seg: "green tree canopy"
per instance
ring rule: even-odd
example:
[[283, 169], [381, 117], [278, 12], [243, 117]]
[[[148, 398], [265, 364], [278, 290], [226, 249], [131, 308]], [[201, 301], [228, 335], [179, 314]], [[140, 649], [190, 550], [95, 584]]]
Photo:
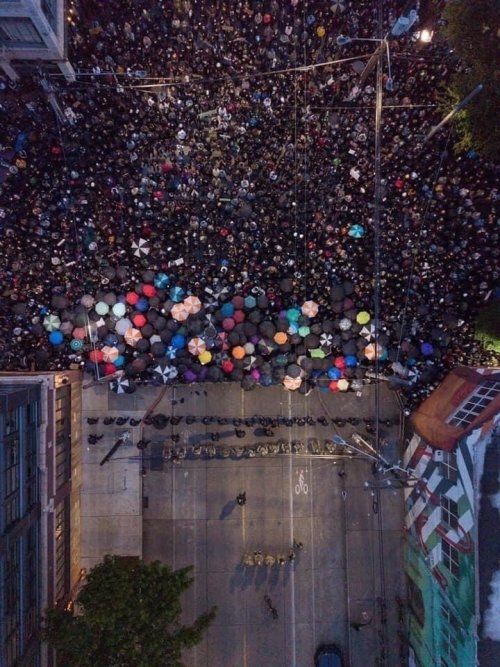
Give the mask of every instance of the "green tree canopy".
[[498, 158], [500, 144], [500, 132], [497, 120], [500, 98], [498, 77], [499, 73], [498, 0], [449, 0], [444, 11], [446, 22], [445, 35], [450, 45], [463, 64], [463, 68], [453, 76], [451, 96], [453, 102], [457, 102], [473, 90], [481, 82], [485, 87], [458, 116], [458, 127], [461, 139], [457, 147], [464, 149], [474, 148], [487, 158]]
[[75, 602], [76, 613], [57, 608], [48, 610], [42, 636], [58, 653], [65, 667], [182, 667], [181, 650], [197, 645], [217, 612], [215, 607], [198, 617], [190, 627], [180, 624], [181, 606], [180, 597], [191, 585], [194, 579], [190, 575], [192, 568], [186, 568], [174, 571], [158, 562], [147, 564], [139, 560], [106, 556], [103, 562], [92, 569]]

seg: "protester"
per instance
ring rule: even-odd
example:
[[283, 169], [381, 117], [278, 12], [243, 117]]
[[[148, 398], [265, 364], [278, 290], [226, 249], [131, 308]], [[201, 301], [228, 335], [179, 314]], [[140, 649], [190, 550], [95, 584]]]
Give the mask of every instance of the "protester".
[[[5, 84], [0, 92], [0, 199], [1, 369], [10, 370], [84, 368], [94, 372], [99, 362], [87, 363], [92, 350], [102, 346], [114, 325], [90, 307], [83, 314], [96, 331], [94, 339], [70, 345], [72, 327], [82, 327], [81, 297], [118, 299], [131, 291], [145, 296], [144, 286], [164, 275], [167, 284], [151, 294], [140, 330], [144, 340], [147, 325], [165, 348], [183, 328], [172, 317], [171, 287], [203, 301], [201, 314], [187, 320], [188, 334], [200, 336], [208, 354], [193, 360], [185, 349], [175, 353], [175, 375], [180, 381], [237, 380], [248, 387], [290, 379], [290, 388], [308, 391], [317, 383], [337, 391], [339, 380], [364, 382], [375, 367], [364, 346], [373, 343], [374, 283], [374, 87], [371, 79], [359, 90], [359, 65], [364, 66], [374, 42], [336, 46], [339, 33], [365, 39], [379, 33], [371, 2], [274, 1], [159, 2], [110, 0], [74, 4], [69, 39], [71, 60], [80, 74], [72, 85], [57, 76], [49, 79], [62, 114], [56, 114], [37, 78], [23, 80], [13, 92]], [[379, 366], [414, 406], [455, 364], [486, 365], [491, 358], [474, 339], [474, 319], [481, 305], [498, 285], [498, 224], [495, 212], [498, 196], [495, 167], [471, 152], [465, 155], [453, 151], [454, 135], [444, 130], [425, 148], [420, 141], [442, 115], [435, 106], [439, 89], [453, 67], [453, 56], [439, 40], [419, 51], [408, 35], [390, 42], [395, 90], [384, 93], [382, 141], [382, 188], [379, 346], [384, 349]], [[144, 342], [144, 353], [118, 339], [116, 345], [130, 383], [166, 381], [152, 374], [153, 346]], [[252, 297], [257, 306], [235, 309], [254, 327], [272, 324], [267, 334], [258, 331], [271, 349], [247, 352], [254, 336], [244, 336], [244, 323], [222, 317], [224, 303]], [[49, 336], [43, 322], [53, 313], [68, 325], [63, 337]], [[314, 301], [318, 314], [286, 321], [286, 313]], [[404, 2], [385, 2], [384, 30], [391, 26]], [[358, 315], [369, 315], [364, 342]], [[315, 349], [324, 351], [323, 358], [309, 358]], [[296, 361], [300, 375], [287, 374]], [[286, 334], [283, 343], [274, 342], [278, 332]], [[347, 355], [354, 358], [352, 368], [344, 364]], [[353, 58], [337, 65], [323, 63]], [[300, 327], [309, 329], [300, 341]]]

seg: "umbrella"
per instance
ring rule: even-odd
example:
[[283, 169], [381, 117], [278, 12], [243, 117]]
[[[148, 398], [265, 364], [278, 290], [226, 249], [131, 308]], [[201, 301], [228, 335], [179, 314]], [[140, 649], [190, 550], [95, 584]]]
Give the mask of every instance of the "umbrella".
[[422, 344], [420, 348], [421, 353], [425, 356], [429, 356], [433, 354], [434, 350], [432, 343], [426, 342], [422, 343]]
[[273, 384], [273, 380], [271, 376], [268, 374], [262, 374], [260, 377], [259, 381], [261, 385], [262, 386], [266, 386], [264, 387], [270, 386]]
[[188, 349], [191, 354], [197, 356], [206, 350], [206, 343], [201, 337], [195, 337], [188, 341]]
[[167, 358], [171, 360], [176, 358], [177, 354], [177, 349], [175, 346], [171, 345], [167, 347], [165, 354]]
[[254, 390], [256, 386], [256, 380], [251, 375], [247, 375], [242, 379], [241, 383], [241, 387], [245, 390], [247, 391]]
[[77, 327], [72, 331], [73, 338], [83, 340], [86, 336], [86, 329], [83, 327]]
[[185, 307], [184, 303], [176, 303], [171, 309], [170, 313], [173, 319], [177, 321], [184, 321], [188, 318], [190, 313]]
[[352, 324], [351, 320], [345, 317], [340, 320], [339, 327], [342, 331], [347, 331], [351, 328]]
[[328, 347], [332, 346], [333, 342], [333, 335], [329, 333], [322, 333], [320, 336], [320, 342], [321, 346]]
[[256, 298], [250, 295], [244, 298], [244, 307], [249, 310], [255, 308], [257, 304]]
[[257, 357], [253, 355], [249, 355], [244, 358], [244, 363], [243, 368], [248, 371], [252, 370], [255, 365], [257, 361]]
[[297, 308], [289, 308], [286, 312], [286, 317], [289, 321], [290, 322], [297, 322], [301, 314], [301, 311]]
[[202, 304], [199, 298], [195, 296], [191, 295], [184, 299], [184, 306], [189, 314], [195, 314], [199, 312], [202, 308]]
[[326, 355], [325, 351], [321, 348], [315, 348], [309, 350], [309, 353], [312, 358], [321, 359], [325, 359]]
[[95, 301], [93, 296], [89, 295], [90, 294], [86, 294], [81, 297], [80, 302], [85, 308], [91, 308], [94, 304]]
[[162, 272], [159, 272], [154, 279], [154, 284], [157, 289], [165, 289], [169, 284], [170, 280], [168, 275]]
[[120, 394], [125, 393], [130, 394], [136, 391], [136, 385], [130, 378], [121, 377], [113, 380], [110, 384], [110, 390]]
[[278, 344], [279, 345], [283, 345], [287, 343], [288, 339], [288, 337], [286, 333], [280, 331], [275, 334], [274, 338], [274, 342]]
[[63, 333], [58, 330], [54, 330], [56, 331], [52, 331], [49, 335], [49, 340], [52, 345], [58, 345], [62, 343], [64, 339]]
[[124, 336], [126, 343], [133, 347], [137, 344], [138, 341], [142, 339], [142, 335], [140, 331], [135, 328], [131, 327], [125, 332]]
[[300, 326], [298, 330], [298, 334], [303, 338], [304, 338], [310, 334], [310, 328], [307, 326]]
[[347, 391], [347, 390], [349, 387], [349, 381], [346, 379], [339, 379], [337, 385], [339, 390], [342, 391]]
[[122, 318], [125, 315], [126, 311], [126, 306], [125, 304], [121, 302], [116, 302], [112, 307], [112, 312], [114, 316], [118, 318]]
[[184, 289], [178, 286], [175, 286], [170, 289], [169, 295], [170, 299], [176, 303], [178, 303], [183, 300], [185, 293]]
[[361, 325], [366, 325], [370, 320], [370, 314], [365, 311], [361, 311], [357, 314], [356, 318], [356, 322]]
[[336, 380], [340, 379], [342, 374], [340, 369], [335, 367], [331, 367], [328, 371], [327, 376], [328, 374], [328, 378], [332, 380]]
[[65, 335], [69, 335], [73, 331], [74, 327], [73, 323], [69, 321], [63, 321], [61, 325], [59, 330]]
[[335, 393], [339, 391], [338, 382], [338, 380], [333, 380], [329, 383], [328, 387], [331, 392]]
[[135, 250], [133, 254], [137, 257], [142, 257], [147, 256], [150, 252], [150, 246], [147, 240], [141, 238], [137, 241], [132, 241], [132, 249]]
[[102, 301], [100, 301], [95, 305], [95, 310], [99, 315], [103, 316], [109, 313], [109, 306], [106, 302]]
[[353, 224], [349, 229], [348, 234], [350, 237], [358, 239], [363, 237], [365, 233], [364, 227], [358, 224]]
[[107, 345], [102, 348], [103, 357], [103, 361], [108, 363], [112, 363], [116, 360], [119, 355], [119, 351], [117, 347]]
[[172, 337], [171, 343], [175, 349], [181, 349], [185, 347], [186, 345], [186, 337], [181, 334], [176, 334], [176, 335]]
[[245, 350], [243, 346], [237, 346], [232, 349], [232, 356], [236, 359], [243, 359], [245, 356]]
[[203, 350], [198, 356], [198, 360], [200, 364], [205, 365], [209, 363], [212, 359], [212, 353], [207, 350]]
[[[132, 323], [130, 319], [126, 318], [122, 318], [117, 321], [117, 322], [115, 326], [115, 329], [118, 334], [123, 336], [132, 326]], [[74, 331], [73, 334], [76, 338], [75, 332]]]
[[138, 314], [133, 315], [132, 320], [133, 323], [135, 327], [140, 328], [145, 326], [147, 321], [145, 316], [140, 313]]
[[60, 328], [61, 322], [60, 318], [56, 315], [50, 314], [45, 317], [43, 321], [43, 325], [47, 332], [51, 332]]
[[73, 351], [78, 351], [82, 349], [83, 347], [83, 341], [78, 339], [74, 339], [70, 342], [70, 346]]
[[288, 375], [286, 375], [283, 379], [283, 384], [286, 389], [293, 391], [299, 389], [302, 383], [302, 379], [299, 375], [299, 377], [292, 377]]
[[152, 376], [160, 381], [165, 384], [174, 379], [178, 375], [178, 371], [176, 367], [168, 364], [166, 361], [160, 363], [152, 369]]
[[331, 5], [330, 8], [333, 13], [341, 13], [345, 11], [346, 7], [346, 0], [334, 0]]
[[359, 335], [369, 341], [374, 339], [375, 337], [375, 326], [374, 324], [369, 324], [368, 326], [364, 326], [361, 330]]
[[318, 314], [319, 307], [317, 303], [311, 300], [304, 302], [301, 309], [303, 315], [307, 316], [308, 317], [314, 317]]
[[376, 343], [371, 343], [364, 348], [364, 354], [366, 358], [370, 360], [375, 360], [376, 356], [381, 359], [385, 351], [384, 347]]

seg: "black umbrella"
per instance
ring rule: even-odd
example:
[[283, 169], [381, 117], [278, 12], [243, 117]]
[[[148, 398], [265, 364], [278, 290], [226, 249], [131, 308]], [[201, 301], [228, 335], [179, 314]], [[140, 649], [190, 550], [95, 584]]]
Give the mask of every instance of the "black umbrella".
[[150, 345], [149, 340], [145, 339], [146, 338], [142, 338], [136, 342], [136, 350], [139, 352], [143, 353], [148, 351], [150, 347]]
[[292, 292], [293, 288], [293, 283], [292, 279], [288, 278], [285, 278], [281, 280], [280, 285], [280, 290], [285, 293], [287, 293]]
[[342, 301], [346, 293], [345, 292], [343, 286], [339, 285], [336, 285], [331, 288], [330, 293], [330, 297], [332, 301]]
[[256, 382], [254, 378], [250, 375], [245, 375], [242, 380], [240, 384], [241, 387], [246, 391], [254, 390], [256, 386]]
[[207, 373], [207, 380], [215, 382], [220, 382], [223, 378], [223, 373], [221, 369], [217, 366], [213, 365], [208, 368]]
[[298, 378], [301, 374], [301, 368], [299, 365], [295, 364], [289, 364], [287, 367], [286, 371], [286, 375], [287, 375], [293, 378]]

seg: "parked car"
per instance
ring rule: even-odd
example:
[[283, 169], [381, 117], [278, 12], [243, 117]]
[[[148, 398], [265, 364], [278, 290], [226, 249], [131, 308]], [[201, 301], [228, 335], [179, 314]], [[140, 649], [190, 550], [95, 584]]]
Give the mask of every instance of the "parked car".
[[315, 654], [315, 663], [316, 667], [343, 667], [344, 665], [340, 648], [334, 644], [325, 645], [318, 646], [318, 648]]

